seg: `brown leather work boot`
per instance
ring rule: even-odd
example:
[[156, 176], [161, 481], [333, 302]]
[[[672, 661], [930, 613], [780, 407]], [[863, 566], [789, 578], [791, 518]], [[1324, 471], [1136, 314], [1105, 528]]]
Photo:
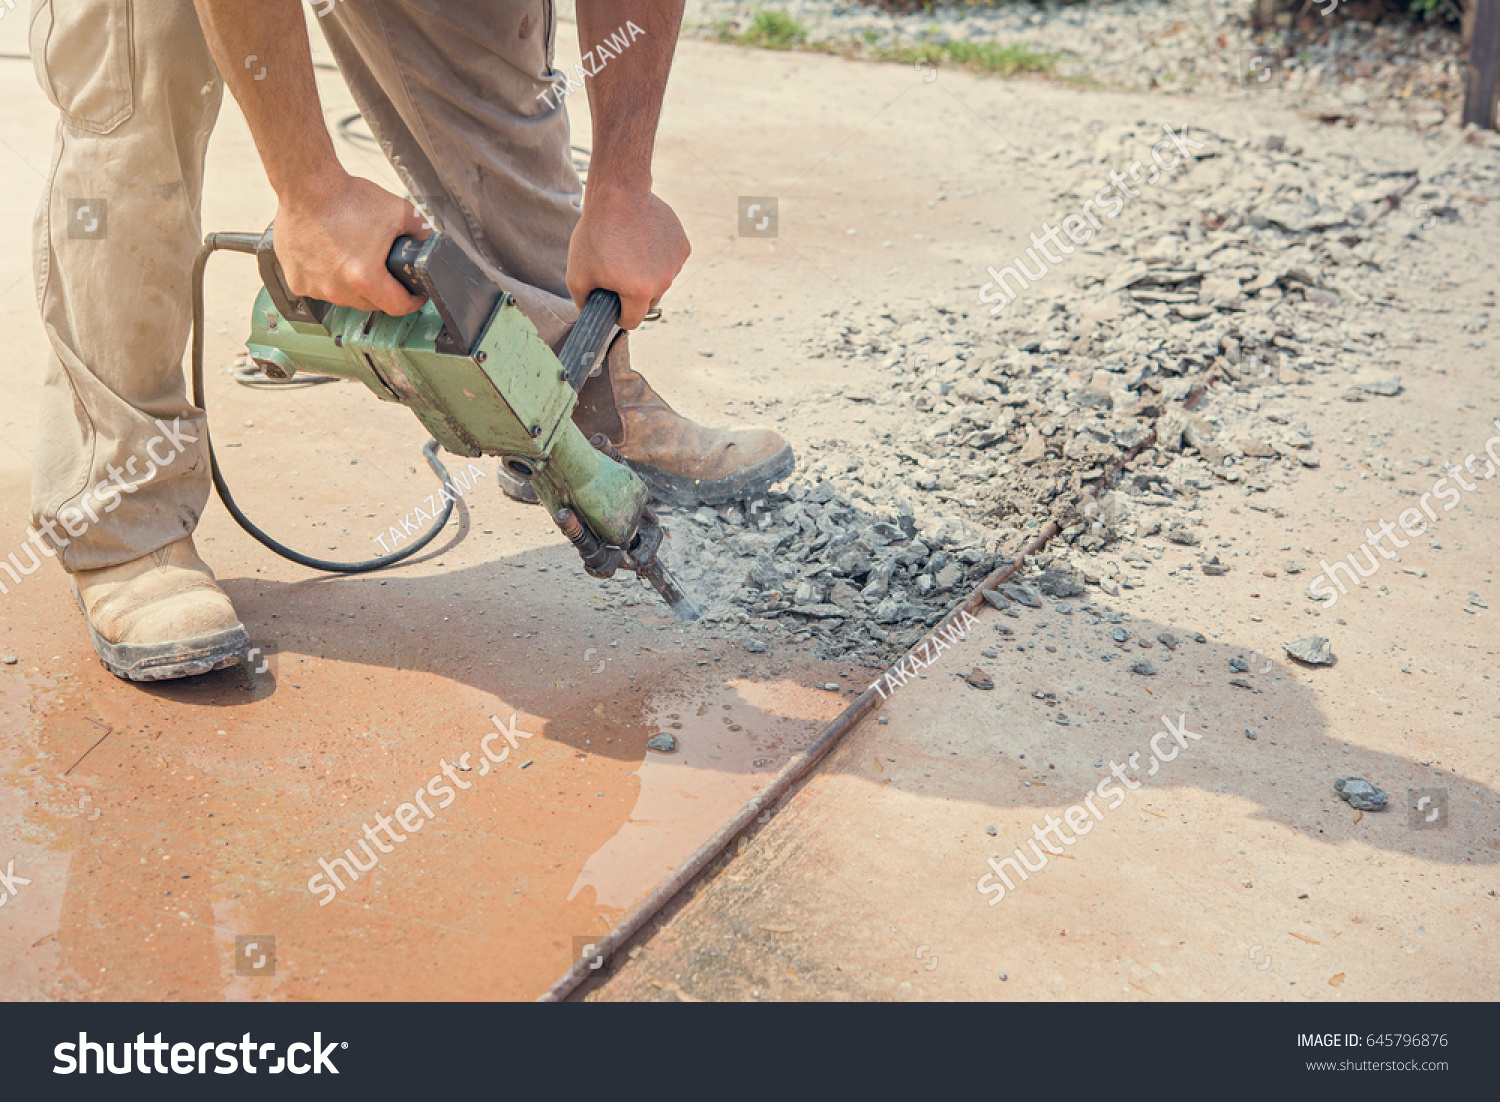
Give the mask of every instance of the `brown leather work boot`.
[[[715, 505], [760, 494], [793, 472], [794, 452], [778, 432], [764, 428], [725, 430], [706, 428], [676, 413], [630, 365], [627, 334], [622, 334], [612, 343], [601, 371], [584, 382], [572, 419], [587, 438], [600, 433], [608, 438], [659, 501], [676, 506]], [[510, 498], [531, 503], [538, 501], [530, 485], [509, 475], [501, 465], [499, 483]]]
[[196, 675], [235, 664], [247, 655], [249, 636], [208, 566], [200, 559], [189, 536], [145, 556], [120, 565], [72, 574], [75, 596], [87, 619], [91, 640], [104, 666], [116, 676], [135, 681], [155, 681]]

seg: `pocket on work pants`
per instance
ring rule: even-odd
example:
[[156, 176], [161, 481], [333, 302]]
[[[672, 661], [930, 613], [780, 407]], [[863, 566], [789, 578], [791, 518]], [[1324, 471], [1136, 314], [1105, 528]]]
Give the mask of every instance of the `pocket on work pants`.
[[[134, 109], [133, 76], [133, 0], [35, 0], [28, 38], [37, 81], [70, 126], [95, 133], [107, 134], [129, 119]], [[170, 3], [178, 0], [150, 0], [155, 3]]]

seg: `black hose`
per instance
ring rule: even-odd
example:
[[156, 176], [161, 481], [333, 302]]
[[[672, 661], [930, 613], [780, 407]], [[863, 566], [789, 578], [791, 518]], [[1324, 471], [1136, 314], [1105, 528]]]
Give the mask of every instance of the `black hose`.
[[259, 368], [252, 366], [234, 369], [231, 375], [239, 385], [255, 389], [282, 389], [303, 388], [342, 381], [339, 377], [299, 371], [292, 379], [278, 379], [267, 376]]
[[373, 135], [355, 131], [353, 127], [364, 120], [361, 112], [355, 112], [339, 119], [335, 126], [339, 135], [352, 144], [360, 144], [378, 146], [378, 142]]
[[[237, 506], [221, 474], [205, 419], [205, 439], [208, 445], [212, 482], [225, 508], [244, 531], [264, 546], [284, 558], [310, 568], [327, 572], [351, 574], [375, 571], [396, 564], [421, 550], [437, 536], [450, 517], [456, 502], [452, 496], [429, 530], [408, 548], [366, 561], [351, 563], [339, 563], [308, 556], [285, 546], [261, 530]], [[215, 251], [224, 250], [254, 255], [262, 235], [237, 233], [208, 234], [195, 261], [192, 276], [192, 327], [191, 352], [193, 399], [199, 409], [207, 410], [204, 392], [204, 280], [207, 261]], [[437, 455], [438, 441], [430, 438], [421, 452], [446, 489], [450, 482], [449, 474]]]

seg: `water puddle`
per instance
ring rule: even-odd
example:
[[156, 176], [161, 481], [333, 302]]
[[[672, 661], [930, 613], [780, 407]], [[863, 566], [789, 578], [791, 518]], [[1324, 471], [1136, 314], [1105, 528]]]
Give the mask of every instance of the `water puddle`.
[[592, 887], [597, 907], [608, 922], [616, 921], [679, 865], [742, 805], [751, 800], [795, 752], [810, 742], [818, 727], [838, 714], [844, 703], [838, 696], [791, 682], [759, 683], [736, 680], [721, 686], [689, 693], [662, 692], [648, 699], [643, 719], [654, 734], [670, 734], [677, 742], [671, 753], [648, 749], [639, 769], [639, 795], [630, 816], [617, 833], [589, 858], [568, 896], [570, 900]]

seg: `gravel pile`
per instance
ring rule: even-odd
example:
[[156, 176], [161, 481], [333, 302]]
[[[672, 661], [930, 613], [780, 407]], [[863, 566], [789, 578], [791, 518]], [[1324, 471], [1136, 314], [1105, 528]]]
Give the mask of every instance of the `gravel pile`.
[[[1500, 195], [1500, 163], [1493, 134], [1410, 131], [1444, 121], [1418, 98], [1449, 99], [1457, 37], [1437, 29], [1408, 33], [1345, 23], [1304, 49], [1301, 76], [1275, 79], [1277, 91], [1333, 96], [1346, 106], [1318, 116], [1332, 120], [1377, 84], [1402, 100], [1399, 134], [1376, 122], [1346, 139], [1299, 142], [1254, 125], [1213, 120], [1227, 106], [1196, 104], [1195, 158], [1127, 201], [1123, 215], [992, 316], [979, 288], [1028, 244], [976, 239], [969, 292], [832, 310], [805, 355], [830, 362], [828, 378], [848, 377], [837, 360], [880, 368], [883, 385], [832, 392], [850, 413], [839, 439], [796, 439], [800, 465], [794, 483], [765, 497], [714, 509], [662, 510], [673, 568], [705, 610], [704, 626], [757, 652], [776, 642], [816, 640], [818, 656], [885, 665], [910, 647], [985, 575], [1014, 558], [1050, 519], [1062, 532], [1027, 568], [1023, 593], [1065, 614], [1126, 588], [1172, 544], [1198, 549], [1176, 578], [1186, 585], [1234, 571], [1227, 544], [1205, 529], [1199, 502], [1206, 492], [1234, 492], [1248, 508], [1278, 514], [1273, 490], [1319, 470], [1318, 446], [1304, 420], [1307, 400], [1383, 401], [1402, 393], [1398, 364], [1421, 335], [1402, 301], [1425, 235], [1438, 225], [1477, 219]], [[1234, 84], [1247, 5], [1218, 3], [944, 9], [914, 18], [854, 5], [807, 0], [781, 5], [809, 26], [812, 38], [955, 35], [1072, 50], [1072, 70], [1115, 85], [1173, 87]], [[1057, 195], [1056, 223], [1137, 159], [1148, 167], [1164, 121], [1177, 128], [1195, 111], [1184, 103], [1181, 119], [1047, 127], [1031, 149], [1008, 146], [1008, 170]], [[750, 4], [697, 3], [699, 25], [748, 19]], [[855, 427], [879, 409], [913, 428], [898, 435]], [[1095, 494], [1107, 472], [1146, 442], [1111, 490]], [[1491, 319], [1483, 313], [1454, 320], [1480, 340]], [[654, 603], [649, 591], [611, 587], [625, 605]], [[992, 604], [1029, 603], [1014, 593]]]
[[898, 499], [894, 509], [877, 507], [842, 479], [793, 482], [786, 491], [716, 509], [666, 511], [674, 572], [705, 609], [708, 624], [772, 622], [796, 641], [817, 637], [820, 657], [851, 656], [872, 661], [895, 657], [913, 644], [1001, 560], [993, 533], [928, 510], [920, 520], [911, 505]]
[[1168, 0], [1104, 4], [1008, 3], [997, 6], [941, 6], [928, 13], [901, 14], [837, 0], [795, 0], [779, 3], [696, 0], [688, 6], [688, 23], [704, 36], [744, 30], [760, 8], [788, 12], [808, 30], [808, 46], [873, 58], [899, 47], [956, 42], [1016, 44], [1057, 55], [1054, 72], [1059, 78], [1123, 89], [1177, 92], [1216, 92], [1234, 88], [1282, 97], [1318, 113], [1430, 126], [1456, 122], [1461, 108], [1465, 69], [1458, 35], [1451, 27], [1395, 22], [1377, 25], [1344, 21], [1338, 13], [1322, 17], [1323, 4], [1312, 5], [1295, 26], [1256, 36], [1251, 30], [1249, 0]]
[[[1223, 134], [1196, 128], [1197, 159], [1130, 202], [1123, 216], [1075, 258], [1026, 289], [996, 318], [978, 301], [979, 269], [970, 300], [916, 301], [833, 311], [807, 357], [879, 365], [887, 385], [833, 395], [852, 410], [886, 406], [917, 426], [900, 437], [798, 441], [801, 470], [786, 491], [716, 509], [664, 510], [674, 568], [707, 610], [706, 623], [758, 646], [768, 639], [817, 639], [819, 655], [883, 664], [907, 649], [989, 571], [1013, 558], [1049, 519], [1063, 531], [1030, 566], [1039, 597], [1062, 606], [1115, 593], [1162, 554], [1163, 541], [1199, 549], [1182, 580], [1229, 574], [1203, 524], [1198, 500], [1208, 491], [1238, 492], [1250, 508], [1275, 513], [1267, 492], [1318, 469], [1318, 449], [1303, 419], [1306, 400], [1380, 401], [1402, 393], [1396, 365], [1420, 334], [1400, 300], [1423, 234], [1439, 223], [1473, 218], [1481, 199], [1500, 200], [1500, 158], [1484, 146], [1460, 141], [1437, 159], [1413, 146], [1410, 166], [1379, 169], [1354, 149], [1327, 142], [1305, 151], [1278, 134]], [[1077, 186], [1060, 188], [1059, 212], [1148, 150], [1161, 130], [1141, 122], [1053, 137]], [[1089, 491], [1110, 467], [1155, 434], [1154, 442], [1129, 463], [1116, 487], [1094, 498]], [[1477, 339], [1491, 319], [1481, 313], [1458, 320]], [[1191, 413], [1182, 402], [1195, 387], [1207, 395]]]

